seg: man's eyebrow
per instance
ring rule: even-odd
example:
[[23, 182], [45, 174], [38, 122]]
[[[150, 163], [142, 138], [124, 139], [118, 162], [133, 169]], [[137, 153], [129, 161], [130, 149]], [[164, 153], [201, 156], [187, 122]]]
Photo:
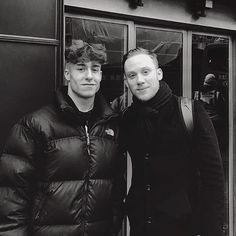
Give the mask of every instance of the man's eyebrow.
[[97, 63], [92, 64], [93, 67], [101, 67], [101, 64]]
[[84, 66], [86, 65], [82, 62], [78, 62], [77, 64], [76, 62], [76, 65], [80, 66]]
[[127, 71], [127, 74], [133, 73], [132, 74], [137, 72], [133, 71]]

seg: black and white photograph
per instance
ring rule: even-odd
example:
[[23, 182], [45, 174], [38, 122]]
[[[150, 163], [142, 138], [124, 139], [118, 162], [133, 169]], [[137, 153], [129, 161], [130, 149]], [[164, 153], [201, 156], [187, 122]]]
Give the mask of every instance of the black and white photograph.
[[236, 147], [236, 0], [0, 0], [0, 218], [0, 236], [236, 236]]

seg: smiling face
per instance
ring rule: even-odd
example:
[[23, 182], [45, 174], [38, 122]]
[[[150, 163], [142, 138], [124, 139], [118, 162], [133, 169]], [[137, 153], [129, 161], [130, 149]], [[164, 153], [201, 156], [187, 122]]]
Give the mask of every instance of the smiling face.
[[69, 81], [68, 88], [75, 96], [81, 98], [85, 99], [89, 99], [94, 98], [97, 91], [99, 90], [102, 77], [101, 64], [95, 61], [90, 61], [88, 62], [79, 62], [75, 64], [71, 63], [67, 63], [65, 71], [65, 78]]
[[159, 81], [162, 79], [163, 75], [162, 71], [150, 56], [145, 54], [135, 54], [127, 59], [125, 62], [124, 67], [125, 77], [129, 88], [134, 96], [138, 99], [142, 101], [147, 101], [154, 97], [157, 92], [159, 89]]

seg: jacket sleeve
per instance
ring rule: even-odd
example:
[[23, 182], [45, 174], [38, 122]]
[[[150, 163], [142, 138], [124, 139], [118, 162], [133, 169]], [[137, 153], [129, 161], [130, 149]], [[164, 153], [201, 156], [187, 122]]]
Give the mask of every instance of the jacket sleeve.
[[112, 192], [113, 200], [113, 221], [112, 232], [112, 236], [114, 236], [118, 235], [118, 234], [121, 229], [124, 216], [124, 205], [123, 207], [124, 200], [126, 193], [126, 183], [125, 179], [126, 159], [126, 154], [121, 152], [120, 156], [120, 160], [118, 165], [117, 166], [117, 174], [113, 182], [113, 194]]
[[202, 236], [223, 236], [222, 231], [224, 211], [224, 178], [222, 161], [218, 143], [215, 131], [213, 125], [204, 108], [199, 102], [195, 102], [194, 106], [195, 114], [194, 113], [195, 123], [193, 145], [193, 153], [194, 159], [198, 169], [198, 175], [200, 176], [199, 189], [199, 193], [198, 191], [200, 201], [198, 201], [197, 214], [197, 220], [198, 224], [197, 228], [201, 230], [198, 233]]
[[111, 103], [111, 107], [113, 110], [114, 111], [118, 113], [122, 113], [124, 111], [125, 107], [125, 96], [124, 94], [114, 99]]
[[0, 159], [0, 236], [28, 236], [28, 225], [30, 221], [31, 202], [33, 191], [33, 187], [35, 176], [35, 172], [33, 164], [33, 158], [35, 151], [35, 145], [29, 129], [22, 122], [16, 124], [11, 131]]

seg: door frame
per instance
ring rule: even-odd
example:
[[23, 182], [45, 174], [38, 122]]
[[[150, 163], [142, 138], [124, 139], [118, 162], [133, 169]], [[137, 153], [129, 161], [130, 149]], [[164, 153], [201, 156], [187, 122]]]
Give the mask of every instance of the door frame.
[[[228, 195], [229, 199], [229, 207], [228, 211], [229, 223], [229, 236], [233, 236], [235, 231], [234, 227], [234, 223], [236, 223], [236, 219], [234, 219], [234, 212], [236, 212], [236, 206], [234, 206], [234, 189], [233, 184], [236, 179], [236, 174], [234, 174], [234, 168], [236, 168], [236, 162], [233, 157], [236, 152], [236, 144], [234, 138], [236, 134], [236, 126], [233, 117], [236, 117], [236, 93], [233, 92], [236, 91], [236, 81], [233, 80], [234, 75], [236, 75], [236, 65], [233, 64], [233, 61], [236, 61], [236, 38], [234, 38], [230, 35], [210, 33], [199, 31], [194, 31], [187, 29], [181, 29], [171, 28], [163, 26], [164, 27], [157, 26], [157, 27], [146, 25], [140, 24], [136, 24], [135, 20], [128, 20], [116, 19], [104, 17], [79, 14], [66, 12], [64, 15], [64, 36], [65, 34], [65, 18], [70, 17], [91, 20], [101, 21], [111, 23], [115, 23], [125, 25], [127, 26], [127, 41], [125, 51], [129, 50], [136, 47], [136, 28], [139, 27], [150, 29], [170, 31], [177, 32], [181, 32], [183, 36], [183, 56], [182, 69], [183, 73], [182, 82], [182, 95], [188, 97], [192, 98], [192, 38], [193, 34], [208, 35], [212, 36], [228, 38], [229, 40], [229, 177], [229, 191]], [[130, 159], [128, 157], [127, 164], [127, 192], [129, 188], [131, 183], [132, 170], [131, 169], [132, 167]], [[130, 92], [128, 89], [128, 105], [130, 105], [132, 101], [132, 97]], [[130, 229], [129, 228], [128, 223], [126, 226], [126, 230]], [[124, 92], [126, 89], [124, 86]], [[128, 232], [126, 235], [129, 236]]]

